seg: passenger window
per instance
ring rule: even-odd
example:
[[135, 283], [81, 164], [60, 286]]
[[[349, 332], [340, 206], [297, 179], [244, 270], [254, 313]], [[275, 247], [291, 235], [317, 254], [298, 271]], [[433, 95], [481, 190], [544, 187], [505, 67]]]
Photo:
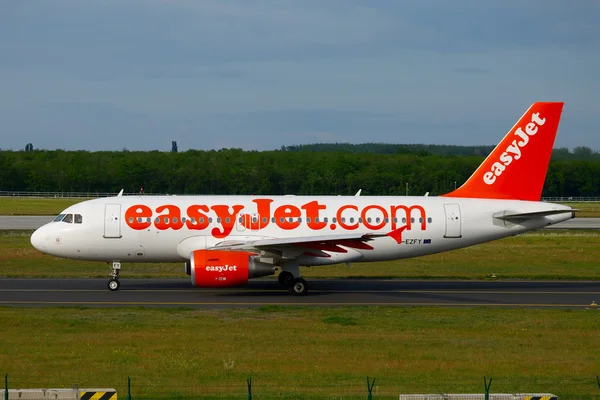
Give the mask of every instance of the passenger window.
[[77, 224], [81, 224], [82, 222], [82, 215], [78, 214], [75, 214], [75, 223]]
[[61, 214], [57, 216], [54, 220], [54, 222], [58, 222], [62, 221], [65, 216], [65, 214]]
[[73, 214], [67, 214], [63, 220], [61, 221], [67, 223], [72, 223], [73, 221]]

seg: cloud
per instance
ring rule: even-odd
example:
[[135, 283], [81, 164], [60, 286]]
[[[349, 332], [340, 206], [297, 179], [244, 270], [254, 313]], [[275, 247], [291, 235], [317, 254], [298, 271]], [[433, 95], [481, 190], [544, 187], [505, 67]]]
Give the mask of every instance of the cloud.
[[456, 68], [453, 70], [460, 73], [473, 74], [482, 74], [491, 73], [491, 70], [487, 68], [477, 67], [458, 67], [460, 68]]
[[[595, 108], [600, 99], [600, 54], [600, 27], [594, 17], [600, 13], [600, 2], [587, 0], [572, 3], [556, 0], [505, 1], [455, 0], [364, 1], [354, 0], [256, 0], [200, 0], [66, 0], [58, 2], [40, 0], [36, 2], [5, 2], [0, 4], [0, 109], [0, 147], [23, 147], [19, 140], [2, 132], [18, 132], [52, 148], [56, 127], [73, 139], [70, 143], [89, 148], [121, 148], [98, 138], [104, 136], [128, 142], [127, 147], [161, 148], [164, 141], [179, 140], [180, 148], [218, 146], [223, 142], [268, 148], [325, 139], [358, 141], [373, 137], [380, 141], [410, 140], [398, 132], [419, 132], [417, 139], [430, 143], [451, 143], [471, 140], [492, 145], [533, 100], [565, 100], [564, 125], [569, 141], [559, 135], [558, 142], [600, 148], [600, 141], [593, 127], [600, 124]], [[251, 142], [243, 135], [252, 132]]]

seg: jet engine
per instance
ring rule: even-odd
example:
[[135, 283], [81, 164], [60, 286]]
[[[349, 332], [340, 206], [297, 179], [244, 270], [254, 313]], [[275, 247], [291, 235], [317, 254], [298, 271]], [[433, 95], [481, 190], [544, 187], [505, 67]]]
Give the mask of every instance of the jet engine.
[[250, 252], [217, 250], [196, 250], [190, 253], [190, 261], [186, 265], [186, 273], [189, 265], [189, 270], [192, 284], [197, 287], [227, 287], [245, 284], [249, 279], [259, 277], [271, 275], [275, 274], [275, 266], [258, 261], [258, 255]]

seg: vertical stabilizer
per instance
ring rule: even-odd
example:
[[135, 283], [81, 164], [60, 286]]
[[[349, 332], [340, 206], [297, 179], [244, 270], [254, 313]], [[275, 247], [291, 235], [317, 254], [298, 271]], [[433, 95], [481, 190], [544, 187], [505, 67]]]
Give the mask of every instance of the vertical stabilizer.
[[503, 199], [508, 199], [538, 201], [541, 195], [564, 103], [560, 102], [536, 102], [531, 106], [466, 182], [460, 188], [442, 196], [449, 197]]

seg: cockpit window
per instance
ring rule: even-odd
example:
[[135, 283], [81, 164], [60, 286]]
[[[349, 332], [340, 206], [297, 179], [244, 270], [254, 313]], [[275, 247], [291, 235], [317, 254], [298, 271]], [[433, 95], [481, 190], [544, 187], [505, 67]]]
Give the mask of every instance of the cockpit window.
[[61, 214], [59, 215], [55, 218], [53, 222], [58, 222], [62, 221], [62, 220], [65, 216], [65, 214]]
[[67, 223], [72, 223], [73, 221], [73, 214], [67, 214], [62, 221], [62, 222]]
[[82, 215], [80, 214], [75, 214], [74, 217], [74, 222], [77, 224], [81, 224], [82, 222]]

